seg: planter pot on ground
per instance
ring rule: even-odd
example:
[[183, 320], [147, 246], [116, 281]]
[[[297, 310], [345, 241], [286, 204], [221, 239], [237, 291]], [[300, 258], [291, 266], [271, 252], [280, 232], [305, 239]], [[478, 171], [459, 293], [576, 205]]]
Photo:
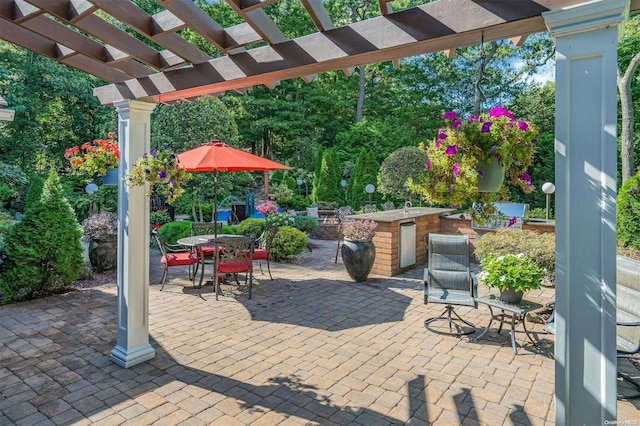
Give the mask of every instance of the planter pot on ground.
[[356, 282], [366, 281], [374, 263], [375, 257], [375, 247], [372, 241], [358, 241], [344, 240], [341, 251], [342, 260], [349, 275]]
[[523, 296], [523, 292], [521, 291], [516, 291], [510, 288], [508, 288], [508, 289], [500, 291], [500, 296], [502, 301], [506, 303], [515, 304], [519, 304], [522, 300]]
[[503, 184], [505, 175], [505, 165], [500, 165], [496, 157], [492, 157], [491, 163], [483, 160], [479, 160], [476, 169], [482, 171], [482, 176], [478, 176], [478, 192], [495, 192], [499, 191]]
[[92, 268], [95, 272], [102, 272], [114, 270], [116, 268], [117, 258], [117, 239], [115, 238], [108, 240], [91, 240], [89, 247], [89, 257]]
[[106, 185], [117, 185], [118, 183], [118, 169], [116, 168], [110, 168], [112, 169], [107, 169], [106, 175], [102, 177], [103, 184]]

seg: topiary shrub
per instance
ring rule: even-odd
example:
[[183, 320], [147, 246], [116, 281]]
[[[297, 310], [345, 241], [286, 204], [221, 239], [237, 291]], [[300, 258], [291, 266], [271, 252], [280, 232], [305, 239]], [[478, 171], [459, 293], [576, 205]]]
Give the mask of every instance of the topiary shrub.
[[273, 260], [284, 260], [291, 256], [295, 256], [301, 253], [306, 248], [307, 242], [305, 233], [297, 229], [288, 226], [284, 226], [279, 228], [278, 232], [275, 236], [272, 243], [269, 253]]
[[382, 193], [391, 197], [403, 200], [411, 200], [412, 193], [409, 189], [406, 184], [409, 179], [417, 180], [420, 175], [426, 171], [425, 165], [427, 158], [426, 153], [417, 147], [410, 146], [401, 148], [395, 151], [386, 158], [382, 163], [378, 177], [378, 190]]
[[293, 227], [305, 233], [309, 234], [315, 231], [319, 226], [317, 218], [306, 216], [294, 216], [294, 222]]
[[552, 233], [538, 233], [534, 231], [526, 230], [499, 229], [494, 233], [485, 233], [481, 238], [476, 241], [476, 246], [475, 255], [481, 260], [490, 254], [502, 255], [523, 253], [526, 256], [531, 259], [539, 266], [546, 270], [545, 283], [551, 286], [555, 281], [555, 235]]
[[84, 264], [81, 242], [82, 232], [71, 207], [63, 194], [58, 175], [52, 171], [45, 183], [40, 196], [36, 202], [35, 190], [30, 192], [30, 204], [23, 219], [10, 229], [5, 241], [7, 259], [0, 274], [0, 286], [3, 296], [2, 304], [47, 296], [62, 291], [78, 278]]
[[265, 226], [265, 220], [258, 218], [247, 218], [241, 222], [237, 227], [237, 230], [240, 235], [251, 236], [259, 236], [264, 232]]
[[617, 202], [617, 236], [618, 244], [624, 247], [629, 247], [640, 250], [640, 170], [635, 175], [629, 178], [618, 191]]

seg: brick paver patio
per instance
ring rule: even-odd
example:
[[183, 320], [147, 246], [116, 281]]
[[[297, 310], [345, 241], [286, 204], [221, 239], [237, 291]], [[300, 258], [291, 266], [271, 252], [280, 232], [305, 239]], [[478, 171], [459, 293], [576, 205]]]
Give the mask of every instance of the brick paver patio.
[[[334, 265], [335, 242], [313, 241], [314, 253], [301, 265], [272, 263], [273, 282], [257, 271], [253, 299], [247, 300], [246, 293], [230, 290], [216, 302], [208, 285], [202, 294], [192, 288], [184, 273], [172, 270], [170, 283], [160, 293], [158, 257], [151, 258], [152, 284], [150, 294], [150, 335], [156, 358], [127, 370], [112, 363], [108, 357], [116, 342], [116, 284], [0, 308], [0, 425], [70, 424], [247, 425], [341, 425], [432, 424], [534, 425], [554, 422], [554, 364], [552, 354], [553, 336], [546, 335], [542, 325], [528, 323], [541, 344], [537, 347], [525, 346], [514, 356], [507, 334], [492, 330], [480, 341], [433, 334], [424, 329], [423, 320], [441, 312], [443, 305], [423, 305], [422, 268], [391, 278], [375, 276], [365, 283], [352, 283], [340, 261]], [[457, 309], [480, 328], [488, 323], [488, 309]], [[618, 404], [619, 420], [639, 419], [638, 406], [621, 400]], [[552, 289], [528, 293], [528, 298], [541, 302], [553, 299]], [[524, 333], [520, 330], [517, 342], [524, 344]]]

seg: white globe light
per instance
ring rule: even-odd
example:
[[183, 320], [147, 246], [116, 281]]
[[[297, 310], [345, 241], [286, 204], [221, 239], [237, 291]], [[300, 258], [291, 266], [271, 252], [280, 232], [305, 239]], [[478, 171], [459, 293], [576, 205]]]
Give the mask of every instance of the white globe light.
[[555, 192], [555, 186], [554, 184], [550, 182], [547, 182], [542, 185], [542, 191], [546, 194], [551, 194]]
[[365, 190], [368, 194], [372, 194], [375, 190], [375, 186], [372, 184], [367, 184], [365, 188]]
[[297, 183], [298, 186], [301, 186], [303, 183], [302, 179], [297, 179], [296, 183]]
[[85, 192], [89, 194], [92, 194], [98, 190], [98, 186], [94, 183], [90, 183], [85, 186]]

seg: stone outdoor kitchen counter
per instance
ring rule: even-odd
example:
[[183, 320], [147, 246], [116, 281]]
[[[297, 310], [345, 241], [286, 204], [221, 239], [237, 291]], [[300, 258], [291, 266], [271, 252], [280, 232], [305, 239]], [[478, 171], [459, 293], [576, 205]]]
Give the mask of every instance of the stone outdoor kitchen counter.
[[[387, 276], [393, 276], [424, 264], [426, 260], [424, 242], [425, 236], [432, 232], [436, 233], [440, 232], [440, 215], [450, 213], [454, 209], [422, 207], [410, 207], [406, 213], [401, 209], [376, 212], [347, 216], [351, 219], [362, 220], [373, 220], [378, 224], [373, 241], [376, 248], [376, 259], [371, 273]], [[414, 264], [400, 268], [400, 224], [413, 221], [416, 225], [415, 232], [415, 250], [416, 260]]]

